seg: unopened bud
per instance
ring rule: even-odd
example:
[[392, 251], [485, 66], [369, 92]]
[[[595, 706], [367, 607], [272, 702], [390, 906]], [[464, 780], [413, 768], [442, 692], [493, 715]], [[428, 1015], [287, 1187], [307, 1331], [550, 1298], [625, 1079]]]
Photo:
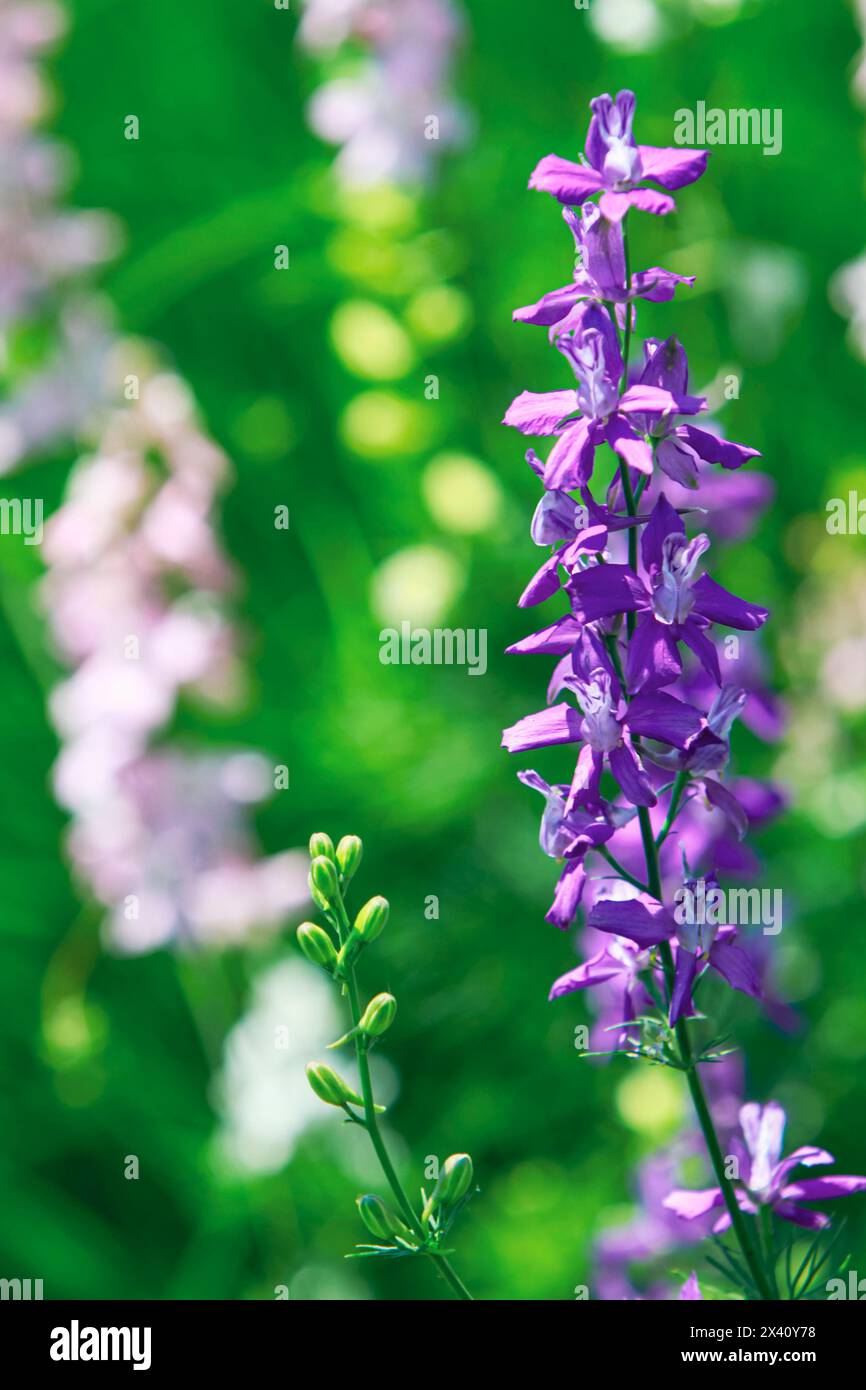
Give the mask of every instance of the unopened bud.
[[296, 934], [299, 945], [305, 956], [315, 964], [327, 970], [333, 970], [337, 962], [337, 956], [335, 948], [329, 935], [323, 928], [316, 924], [304, 921], [298, 928]]
[[375, 940], [385, 927], [389, 914], [389, 905], [385, 897], [377, 896], [368, 901], [360, 910], [355, 919], [353, 931], [366, 945]]
[[345, 884], [349, 882], [359, 867], [362, 859], [363, 849], [361, 838], [353, 835], [346, 835], [339, 841], [336, 851], [336, 859]]
[[331, 837], [323, 832], [316, 832], [310, 837], [309, 846], [309, 851], [311, 859], [322, 856], [333, 861], [335, 858], [335, 850]]
[[371, 1037], [378, 1037], [385, 1033], [392, 1023], [396, 1013], [397, 1005], [395, 997], [388, 993], [380, 993], [369, 1002], [360, 1020], [359, 1025], [360, 1030]]
[[339, 889], [336, 866], [333, 860], [323, 855], [318, 855], [312, 860], [309, 879], [312, 896], [319, 906], [327, 909], [339, 897]]
[[362, 1106], [363, 1101], [338, 1074], [324, 1063], [309, 1063], [306, 1068], [306, 1075], [311, 1088], [318, 1097], [327, 1104], [342, 1107], [347, 1104]]
[[473, 1180], [473, 1165], [469, 1154], [456, 1154], [448, 1157], [442, 1165], [439, 1177], [422, 1213], [422, 1220], [427, 1221], [434, 1210], [439, 1207], [453, 1206], [468, 1192]]
[[411, 1233], [403, 1221], [375, 1194], [365, 1194], [357, 1199], [357, 1206], [362, 1220], [372, 1234], [381, 1239], [390, 1240], [395, 1234], [405, 1238], [410, 1237]]

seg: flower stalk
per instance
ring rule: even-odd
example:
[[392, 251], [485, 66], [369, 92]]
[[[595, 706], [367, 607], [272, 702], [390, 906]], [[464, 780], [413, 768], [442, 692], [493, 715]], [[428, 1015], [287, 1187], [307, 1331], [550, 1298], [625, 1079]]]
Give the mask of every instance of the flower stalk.
[[366, 1226], [384, 1243], [360, 1248], [359, 1253], [369, 1256], [422, 1255], [429, 1258], [458, 1299], [471, 1300], [472, 1296], [440, 1247], [454, 1217], [468, 1198], [471, 1181], [471, 1160], [461, 1154], [445, 1161], [444, 1172], [456, 1157], [469, 1163], [469, 1179], [462, 1191], [443, 1202], [427, 1199], [422, 1191], [423, 1211], [418, 1215], [394, 1167], [378, 1119], [384, 1108], [376, 1104], [369, 1058], [370, 1049], [393, 1022], [397, 1005], [393, 996], [382, 992], [363, 1007], [356, 972], [358, 955], [382, 933], [389, 916], [388, 901], [378, 896], [367, 901], [351, 924], [344, 894], [361, 861], [362, 846], [358, 837], [344, 837], [335, 851], [328, 836], [317, 834], [311, 837], [310, 891], [335, 933], [336, 944], [328, 937], [330, 952], [321, 945], [325, 930], [305, 922], [298, 930], [298, 939], [303, 951], [333, 978], [348, 1001], [351, 1028], [332, 1048], [353, 1040], [360, 1083], [360, 1096], [341, 1094], [331, 1081], [322, 1082], [319, 1073], [330, 1068], [307, 1068], [313, 1090], [327, 1103], [341, 1105], [349, 1121], [365, 1128], [400, 1215], [395, 1217], [373, 1193], [358, 1198], [359, 1213]]

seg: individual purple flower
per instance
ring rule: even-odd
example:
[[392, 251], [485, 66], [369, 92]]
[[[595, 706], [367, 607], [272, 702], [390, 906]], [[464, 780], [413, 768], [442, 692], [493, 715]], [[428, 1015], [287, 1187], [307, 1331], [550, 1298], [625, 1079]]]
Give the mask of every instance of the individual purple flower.
[[678, 1296], [678, 1300], [689, 1301], [703, 1300], [703, 1296], [701, 1292], [697, 1277], [696, 1272], [692, 1271], [682, 1287]]
[[659, 302], [671, 300], [679, 284], [693, 285], [695, 276], [682, 276], [657, 266], [634, 274], [627, 280], [626, 257], [621, 223], [608, 221], [596, 204], [586, 203], [578, 214], [568, 207], [563, 209], [563, 215], [574, 236], [577, 258], [574, 276], [570, 284], [546, 293], [534, 304], [513, 310], [514, 321], [549, 327], [562, 323], [578, 303], [585, 300], [621, 305], [636, 298]]
[[614, 674], [602, 665], [590, 666], [580, 642], [574, 647], [572, 675], [563, 679], [578, 698], [580, 709], [564, 701], [523, 718], [503, 732], [502, 745], [513, 752], [582, 741], [568, 803], [585, 796], [598, 801], [600, 780], [606, 762], [629, 803], [638, 806], [653, 806], [657, 799], [645, 769], [633, 743], [633, 736], [647, 737], [685, 749], [706, 724], [700, 712], [662, 691], [638, 695], [626, 706]]
[[667, 941], [676, 945], [675, 976], [670, 1000], [669, 1019], [671, 1026], [693, 1011], [691, 992], [696, 980], [709, 966], [733, 988], [754, 998], [761, 998], [760, 980], [747, 954], [737, 942], [737, 932], [733, 926], [717, 926], [704, 922], [680, 922], [662, 904], [645, 894], [626, 901], [606, 900], [595, 903], [587, 919], [590, 927], [630, 939], [643, 951]]
[[631, 610], [640, 614], [628, 652], [626, 677], [631, 690], [652, 690], [671, 683], [683, 670], [677, 643], [685, 642], [719, 686], [721, 678], [715, 646], [705, 633], [712, 622], [743, 630], [755, 630], [769, 618], [768, 610], [731, 594], [705, 573], [697, 574], [699, 561], [711, 542], [704, 533], [688, 541], [683, 520], [662, 493], [641, 536], [641, 556], [649, 581], [647, 585], [626, 565], [604, 564], [574, 573], [571, 583], [577, 616], [587, 623]]
[[[597, 504], [585, 488], [582, 503], [576, 502], [567, 492], [557, 489], [545, 489], [532, 518], [530, 534], [538, 546], [558, 546], [531, 578], [518, 602], [519, 607], [535, 606], [551, 596], [563, 585], [560, 568], [569, 573], [586, 556], [597, 555], [606, 549], [610, 533], [629, 529], [645, 523], [646, 519], [620, 516]], [[540, 478], [543, 474], [544, 466], [531, 448], [526, 455], [527, 461]]]
[[[726, 470], [738, 469], [750, 458], [759, 456], [758, 450], [725, 439], [688, 423], [678, 423], [671, 413], [652, 411], [636, 419], [635, 424], [640, 431], [650, 437], [655, 447], [655, 458], [661, 471], [675, 482], [687, 488], [696, 488], [700, 474], [700, 464], [719, 464]], [[644, 344], [644, 365], [637, 379], [637, 384], [665, 389], [677, 398], [688, 398], [688, 363], [685, 351], [674, 335], [665, 340], [647, 339]]]
[[[825, 1150], [812, 1146], [800, 1147], [783, 1159], [782, 1149], [786, 1119], [784, 1108], [775, 1101], [763, 1106], [750, 1102], [740, 1109], [742, 1140], [738, 1137], [728, 1146], [739, 1161], [740, 1183], [736, 1190], [738, 1204], [744, 1212], [755, 1214], [763, 1207], [768, 1207], [780, 1218], [809, 1229], [819, 1230], [831, 1225], [827, 1214], [801, 1206], [800, 1202], [832, 1199], [866, 1191], [866, 1176], [833, 1175], [788, 1182], [789, 1175], [797, 1166], [810, 1167], [834, 1163], [835, 1159]], [[675, 1189], [665, 1200], [665, 1206], [684, 1220], [691, 1221], [724, 1204], [721, 1188], [700, 1190]], [[716, 1233], [726, 1230], [731, 1224], [727, 1211], [723, 1211], [713, 1228]]]
[[526, 785], [540, 792], [547, 799], [540, 829], [540, 845], [545, 854], [565, 861], [556, 888], [553, 902], [546, 915], [546, 920], [564, 930], [572, 924], [582, 897], [586, 876], [584, 860], [586, 852], [607, 842], [615, 833], [618, 822], [609, 816], [606, 804], [600, 800], [592, 801], [587, 795], [578, 803], [567, 804], [568, 786], [551, 786], [533, 770], [518, 772], [519, 779]]
[[[541, 393], [524, 391], [510, 404], [502, 422], [530, 436], [559, 436], [544, 466], [544, 487], [566, 490], [585, 486], [592, 476], [596, 446], [606, 441], [628, 467], [651, 476], [654, 453], [631, 417], [648, 414], [696, 414], [705, 407], [705, 398], [676, 394], [660, 386], [637, 383], [620, 393], [624, 367], [616, 330], [608, 313], [597, 304], [583, 306], [577, 323], [557, 338], [557, 346], [570, 362], [578, 382], [577, 388]], [[580, 418], [570, 418], [579, 410]]]
[[592, 114], [586, 142], [584, 162], [576, 163], [551, 154], [541, 160], [530, 177], [529, 186], [550, 193], [562, 203], [578, 205], [599, 191], [601, 210], [610, 221], [620, 221], [632, 206], [654, 214], [666, 214], [676, 206], [672, 197], [641, 185], [645, 179], [660, 184], [664, 189], [674, 190], [696, 181], [706, 170], [707, 151], [679, 148], [662, 148], [636, 145], [633, 133], [635, 97], [631, 91], [621, 91], [614, 100], [607, 94], [594, 98], [590, 103]]
[[650, 966], [650, 950], [642, 948], [627, 938], [613, 936], [596, 952], [553, 983], [549, 995], [551, 1001], [569, 994], [602, 985], [610, 985], [615, 992], [616, 1003], [614, 1025], [628, 1025], [652, 1008], [652, 999], [641, 976]]

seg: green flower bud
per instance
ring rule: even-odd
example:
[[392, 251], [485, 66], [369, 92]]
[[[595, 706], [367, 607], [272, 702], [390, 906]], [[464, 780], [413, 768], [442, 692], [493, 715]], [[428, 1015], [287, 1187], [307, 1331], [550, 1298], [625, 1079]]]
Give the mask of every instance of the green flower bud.
[[336, 859], [345, 885], [349, 882], [359, 867], [362, 859], [363, 849], [361, 838], [353, 835], [346, 835], [339, 841], [336, 851]]
[[376, 1194], [365, 1194], [357, 1199], [356, 1203], [362, 1220], [373, 1235], [380, 1239], [391, 1240], [394, 1234], [408, 1235], [408, 1229]]
[[321, 856], [329, 859], [335, 861], [335, 852], [333, 843], [329, 835], [323, 832], [316, 832], [310, 837], [309, 846], [310, 859], [314, 859]]
[[473, 1164], [469, 1154], [456, 1154], [448, 1157], [443, 1163], [434, 1193], [439, 1204], [446, 1205], [453, 1205], [467, 1193], [473, 1181]]
[[353, 931], [366, 945], [372, 942], [382, 931], [388, 919], [390, 909], [387, 900], [379, 895], [370, 899], [360, 910], [355, 919]]
[[306, 1068], [307, 1079], [314, 1093], [325, 1103], [340, 1107], [346, 1104], [363, 1105], [363, 1101], [338, 1074], [324, 1063], [309, 1063]]
[[473, 1165], [469, 1154], [456, 1154], [448, 1157], [442, 1165], [439, 1177], [422, 1213], [422, 1219], [425, 1223], [436, 1208], [454, 1205], [468, 1192], [473, 1180]]
[[318, 855], [312, 861], [310, 871], [310, 889], [315, 901], [321, 906], [328, 907], [339, 897], [339, 888], [336, 865], [333, 860], [323, 855]]
[[324, 929], [315, 923], [305, 922], [298, 927], [296, 935], [299, 945], [305, 956], [315, 964], [331, 972], [337, 964], [337, 953], [330, 937]]
[[385, 1033], [392, 1023], [396, 1013], [397, 1005], [395, 997], [388, 993], [380, 993], [369, 1002], [359, 1022], [359, 1029], [371, 1037], [378, 1037]]

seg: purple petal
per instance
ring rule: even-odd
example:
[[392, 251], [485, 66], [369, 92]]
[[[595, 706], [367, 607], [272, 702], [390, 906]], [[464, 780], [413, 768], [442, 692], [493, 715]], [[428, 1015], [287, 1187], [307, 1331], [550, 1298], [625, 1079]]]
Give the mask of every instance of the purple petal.
[[673, 433], [661, 439], [656, 448], [655, 459], [662, 472], [673, 481], [685, 488], [694, 489], [698, 486], [699, 474], [697, 454], [682, 440]]
[[582, 621], [587, 622], [640, 608], [648, 604], [648, 595], [641, 582], [628, 565], [610, 564], [598, 564], [588, 569], [579, 571], [572, 576], [570, 587]]
[[571, 284], [546, 293], [534, 304], [515, 309], [512, 315], [514, 321], [543, 326], [551, 326], [561, 321], [573, 306], [581, 293], [585, 293], [584, 287], [574, 280]]
[[655, 215], [664, 215], [673, 211], [676, 206], [673, 198], [650, 189], [635, 189], [631, 191], [620, 193], [605, 191], [598, 202], [603, 214], [612, 222], [620, 222], [632, 206]]
[[739, 840], [743, 839], [747, 832], [749, 824], [748, 816], [738, 799], [730, 790], [717, 780], [707, 776], [703, 783], [706, 796], [709, 803], [717, 809], [721, 810]]
[[605, 431], [605, 439], [618, 455], [631, 468], [650, 476], [653, 469], [653, 454], [651, 448], [644, 439], [638, 437], [628, 425], [624, 416], [615, 413], [609, 418]]
[[785, 1187], [782, 1193], [783, 1198], [801, 1200], [823, 1200], [848, 1196], [860, 1192], [866, 1191], [866, 1176], [829, 1175], [827, 1176], [805, 1179]]
[[573, 389], [541, 393], [524, 391], [512, 401], [505, 414], [502, 423], [516, 428], [526, 435], [554, 435], [564, 418], [572, 414], [577, 408], [576, 393]]
[[638, 382], [631, 386], [620, 398], [620, 409], [625, 412], [642, 412], [684, 414], [697, 414], [706, 407], [706, 398], [673, 392], [661, 387]]
[[677, 952], [673, 989], [671, 995], [669, 1021], [672, 1028], [684, 1015], [689, 1015], [692, 1011], [691, 988], [697, 971], [698, 963], [697, 956], [680, 946]]
[[692, 183], [702, 176], [707, 166], [708, 152], [703, 150], [669, 147], [658, 147], [638, 145], [644, 177], [659, 183], [666, 189], [674, 190]]
[[558, 570], [560, 562], [561, 552], [557, 551], [549, 557], [535, 573], [525, 588], [518, 601], [518, 607], [523, 608], [534, 606], [546, 600], [560, 589], [562, 583]]
[[670, 683], [680, 675], [682, 668], [676, 641], [672, 635], [670, 627], [659, 623], [651, 612], [644, 612], [639, 618], [628, 648], [626, 677], [629, 690], [633, 692], [654, 690]]
[[626, 798], [632, 805], [647, 807], [656, 806], [657, 798], [645, 770], [629, 744], [625, 742], [607, 753], [611, 771]]
[[773, 1210], [776, 1215], [797, 1225], [808, 1229], [817, 1230], [825, 1229], [831, 1224], [830, 1219], [823, 1213], [800, 1207], [791, 1202], [785, 1201], [780, 1201], [773, 1204]]
[[723, 1204], [723, 1197], [720, 1187], [701, 1190], [674, 1190], [663, 1201], [662, 1206], [684, 1220], [694, 1220], [705, 1215], [711, 1210]]
[[591, 167], [575, 163], [550, 154], [538, 163], [530, 176], [529, 187], [550, 193], [561, 202], [568, 204], [580, 204], [589, 196], [604, 186], [600, 173]]
[[739, 467], [751, 457], [760, 456], [760, 451], [719, 437], [708, 431], [702, 430], [692, 425], [686, 424], [679, 427], [677, 432], [703, 460], [710, 464], [717, 463], [727, 469], [734, 469]]
[[690, 1301], [703, 1300], [703, 1296], [701, 1292], [697, 1277], [696, 1272], [692, 1272], [684, 1283], [677, 1298], [682, 1301]]
[[739, 1112], [740, 1125], [751, 1157], [751, 1172], [748, 1182], [749, 1186], [759, 1191], [769, 1187], [773, 1171], [780, 1160], [786, 1122], [785, 1112], [781, 1105], [772, 1101], [763, 1107], [753, 1102], [743, 1105]]
[[741, 599], [724, 588], [705, 573], [691, 586], [695, 601], [695, 611], [712, 621], [744, 631], [752, 631], [762, 626], [769, 617], [769, 610]]
[[714, 644], [706, 635], [705, 631], [694, 618], [690, 617], [680, 626], [679, 633], [680, 637], [697, 656], [704, 668], [717, 685], [721, 686], [722, 678], [716, 648]]
[[592, 477], [596, 440], [596, 433], [592, 421], [585, 417], [567, 423], [546, 461], [543, 483], [547, 489], [568, 489], [582, 486]]
[[625, 937], [635, 942], [642, 950], [670, 939], [675, 934], [675, 924], [669, 912], [659, 903], [636, 898], [626, 900], [604, 899], [596, 903], [588, 914], [587, 925], [602, 931]]
[[648, 573], [652, 574], [662, 566], [663, 541], [667, 535], [674, 533], [685, 535], [685, 525], [682, 518], [670, 504], [663, 491], [659, 496], [641, 536], [641, 558]]
[[580, 730], [582, 719], [581, 712], [564, 701], [552, 707], [527, 716], [505, 730], [502, 737], [502, 746], [511, 752], [515, 752], [579, 741], [582, 737]]
[[586, 878], [586, 871], [582, 860], [567, 861], [558, 879], [552, 904], [545, 916], [546, 921], [564, 930], [568, 929], [572, 924], [582, 897]]
[[608, 954], [607, 949], [603, 949], [593, 957], [555, 981], [550, 991], [549, 999], [552, 1000], [582, 989], [605, 983], [623, 973], [623, 964]]
[[673, 298], [678, 284], [694, 285], [694, 276], [682, 276], [658, 267], [654, 267], [632, 276], [631, 285], [632, 295], [653, 302], [663, 302]]
[[630, 705], [624, 721], [632, 732], [684, 749], [705, 725], [704, 717], [693, 707], [664, 692], [657, 691], [637, 695]]
[[506, 654], [534, 654], [539, 653], [561, 655], [570, 652], [582, 629], [577, 619], [570, 614], [566, 614], [551, 625], [537, 631], [506, 648]]
[[709, 954], [710, 964], [726, 981], [732, 988], [759, 1000], [763, 996], [759, 977], [751, 960], [743, 948], [729, 942], [716, 941], [710, 949]]

